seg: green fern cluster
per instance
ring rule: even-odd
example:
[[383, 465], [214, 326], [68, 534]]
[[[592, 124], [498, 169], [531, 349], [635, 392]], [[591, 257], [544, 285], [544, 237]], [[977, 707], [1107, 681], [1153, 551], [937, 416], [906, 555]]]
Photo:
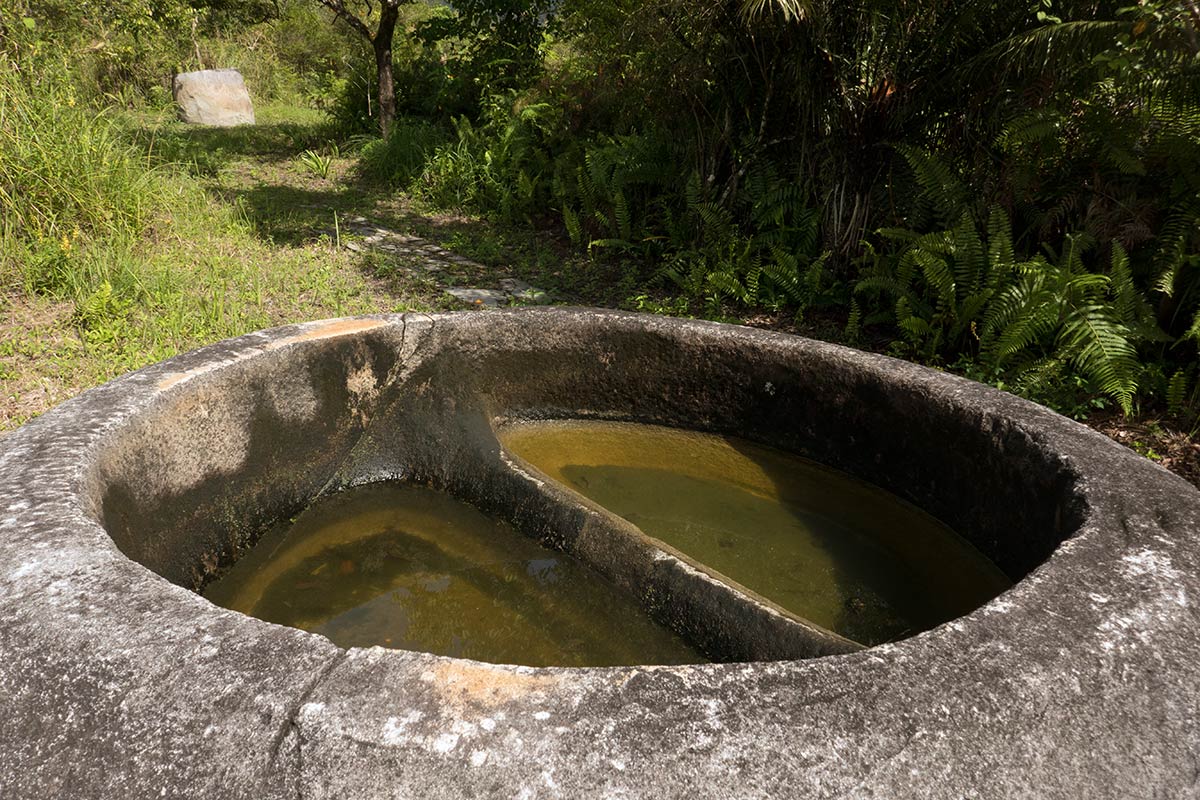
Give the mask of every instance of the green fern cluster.
[[992, 208], [983, 234], [966, 212], [951, 230], [923, 235], [893, 230], [880, 232], [885, 239], [900, 245], [898, 252], [883, 254], [872, 252], [872, 263], [854, 289], [857, 297], [876, 300], [877, 312], [853, 324], [891, 321], [898, 327], [912, 351], [924, 359], [952, 361], [967, 355], [1020, 388], [1033, 389], [1073, 371], [1087, 379], [1094, 390], [1115, 400], [1126, 413], [1131, 413], [1144, 366], [1137, 350], [1144, 343], [1170, 341], [1155, 323], [1153, 309], [1134, 282], [1127, 255], [1119, 243], [1114, 242], [1106, 271], [1090, 271], [1083, 260], [1090, 243], [1085, 235], [1069, 236], [1060, 254], [1051, 250], [1023, 261], [1015, 256], [1009, 219], [1000, 208]]
[[591, 251], [603, 250], [646, 265], [690, 299], [702, 301], [711, 314], [719, 314], [724, 303], [802, 309], [824, 297], [832, 285], [827, 255], [818, 257], [820, 214], [804, 203], [804, 193], [796, 183], [782, 179], [769, 168], [749, 170], [735, 199], [722, 199], [698, 171], [682, 172], [676, 146], [661, 135], [632, 134], [600, 137], [584, 146], [579, 157], [560, 161], [554, 192], [561, 208], [564, 226], [573, 244]]
[[[1135, 123], [1103, 111], [1107, 106], [1084, 99], [1071, 113], [1050, 104], [1009, 120], [995, 139], [996, 152], [1007, 166], [1006, 180], [1020, 218], [1023, 242], [1015, 245], [1008, 216], [992, 208], [984, 234], [989, 256], [982, 261], [973, 219], [981, 213], [964, 169], [920, 148], [901, 144], [896, 147], [908, 168], [905, 202], [910, 226], [939, 231], [922, 236], [905, 229], [879, 231], [885, 250], [880, 255], [869, 245], [857, 298], [888, 297], [889, 303], [851, 308], [850, 333], [871, 322], [890, 321], [900, 328], [906, 350], [927, 359], [969, 358], [992, 377], [1041, 400], [1078, 375], [1090, 390], [1108, 395], [1128, 411], [1139, 388], [1146, 397], [1161, 399], [1178, 415], [1200, 407], [1194, 394], [1193, 363], [1200, 325], [1200, 141], [1200, 104], [1147, 102]], [[1104, 242], [1112, 255], [1106, 269], [1084, 266], [1095, 259], [1095, 242]], [[1146, 187], [1161, 186], [1164, 163], [1176, 175], [1168, 190], [1153, 197]], [[1010, 256], [1015, 248], [1044, 252], [1019, 263]], [[1039, 205], [1037, 189], [1053, 201]], [[1079, 233], [1062, 232], [1065, 225], [1078, 225]], [[1086, 159], [1090, 173], [1078, 171]]]
[[538, 212], [548, 201], [552, 160], [544, 143], [548, 131], [554, 127], [554, 111], [546, 104], [527, 105], [515, 111], [511, 109], [512, 97], [495, 98], [486, 120], [478, 125], [465, 116], [453, 120], [454, 140], [433, 148], [412, 188], [429, 200], [444, 206], [479, 210], [505, 221], [525, 221]]
[[840, 284], [832, 277], [829, 252], [819, 252], [819, 213], [805, 205], [799, 188], [765, 172], [750, 175], [738, 200], [745, 222], [739, 225], [735, 214], [725, 206], [705, 198], [698, 175], [693, 173], [686, 190], [688, 221], [695, 233], [695, 245], [676, 252], [662, 273], [692, 296], [703, 296], [714, 314], [727, 302], [778, 309], [789, 305], [798, 315], [811, 306], [830, 303]]
[[584, 144], [577, 152], [565, 154], [558, 163], [554, 189], [555, 199], [561, 208], [564, 224], [572, 242], [578, 247], [603, 248], [646, 256], [658, 255], [664, 243], [676, 239], [675, 221], [678, 216], [678, 188], [683, 178], [677, 165], [679, 160], [671, 144], [664, 137], [645, 134], [627, 134], [618, 136], [601, 136]]

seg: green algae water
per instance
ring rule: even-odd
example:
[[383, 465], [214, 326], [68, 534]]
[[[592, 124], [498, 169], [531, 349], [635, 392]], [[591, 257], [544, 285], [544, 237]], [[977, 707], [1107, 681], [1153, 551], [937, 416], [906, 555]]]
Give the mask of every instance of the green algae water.
[[505, 448], [551, 478], [634, 524], [644, 533], [804, 619], [863, 644], [872, 645], [903, 638], [969, 612], [1012, 585], [995, 565], [941, 522], [887, 492], [802, 458], [735, 438], [637, 424], [588, 421], [553, 421], [509, 424], [497, 431]]
[[203, 593], [212, 602], [265, 620], [322, 634], [341, 646], [386, 646], [491, 662], [543, 666], [591, 666], [699, 663], [707, 660], [670, 631], [651, 621], [633, 601], [585, 566], [520, 534], [515, 529], [437, 491], [405, 485], [377, 483], [320, 499], [292, 523], [269, 533]]

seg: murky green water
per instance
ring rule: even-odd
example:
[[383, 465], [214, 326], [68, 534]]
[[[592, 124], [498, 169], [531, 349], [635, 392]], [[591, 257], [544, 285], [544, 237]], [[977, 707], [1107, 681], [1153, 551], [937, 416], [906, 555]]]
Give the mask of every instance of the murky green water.
[[594, 572], [560, 552], [549, 550], [511, 528], [444, 494], [418, 487], [378, 483], [319, 500], [293, 523], [267, 535], [203, 594], [214, 603], [270, 621], [320, 633], [343, 647], [380, 645], [499, 663], [574, 666], [699, 663], [707, 660], [668, 630], [648, 619], [637, 605]]
[[504, 447], [547, 475], [633, 523], [648, 534], [801, 617], [864, 644], [876, 644], [910, 635], [971, 611], [1010, 586], [1010, 581], [976, 549], [937, 520], [886, 492], [802, 458], [733, 438], [628, 423], [560, 421], [512, 424], [499, 430]]

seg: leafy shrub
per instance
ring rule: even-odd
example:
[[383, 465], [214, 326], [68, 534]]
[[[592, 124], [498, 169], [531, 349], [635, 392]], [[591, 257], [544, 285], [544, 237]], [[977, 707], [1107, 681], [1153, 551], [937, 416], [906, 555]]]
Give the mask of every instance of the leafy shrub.
[[322, 179], [328, 179], [332, 166], [332, 162], [333, 156], [315, 151], [316, 150], [308, 149], [299, 154], [298, 161], [303, 168], [312, 174]]
[[438, 147], [445, 145], [449, 137], [442, 127], [429, 121], [410, 118], [400, 118], [395, 123], [389, 138], [371, 140], [362, 149], [358, 167], [364, 176], [400, 187], [406, 187], [425, 170], [427, 160]]
[[459, 0], [445, 9], [440, 9], [418, 24], [416, 38], [430, 48], [451, 43], [443, 52], [449, 73], [454, 75], [461, 95], [480, 98], [522, 90], [531, 85], [541, 68], [541, 50], [549, 18], [559, 10], [560, 3], [551, 0]]
[[435, 148], [413, 188], [423, 196], [440, 205], [483, 211], [506, 221], [527, 220], [543, 208], [549, 192], [551, 161], [544, 144], [547, 135], [554, 129], [553, 110], [544, 105], [529, 105], [510, 111], [511, 98], [494, 98], [485, 121], [477, 126], [464, 116], [454, 120], [454, 140]]
[[680, 166], [680, 154], [667, 137], [651, 132], [616, 136], [602, 135], [567, 150], [557, 158], [553, 191], [567, 231], [576, 247], [603, 247], [651, 255], [661, 253], [663, 242], [692, 239], [676, 227], [686, 212], [686, 202], [679, 189], [688, 179], [688, 172]]

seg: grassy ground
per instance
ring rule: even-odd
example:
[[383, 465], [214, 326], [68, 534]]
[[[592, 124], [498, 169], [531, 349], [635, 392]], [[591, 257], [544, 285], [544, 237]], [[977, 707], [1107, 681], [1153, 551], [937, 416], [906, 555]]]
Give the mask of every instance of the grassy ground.
[[[257, 329], [296, 321], [368, 313], [455, 308], [439, 285], [403, 270], [402, 257], [374, 251], [355, 252], [345, 247], [344, 220], [358, 215], [398, 232], [421, 236], [479, 263], [444, 277], [443, 283], [486, 286], [500, 276], [517, 276], [570, 303], [661, 311], [670, 309], [638, 293], [642, 278], [617, 264], [583, 258], [549, 235], [499, 227], [479, 218], [435, 212], [402, 194], [363, 180], [355, 171], [355, 154], [338, 142], [318, 112], [286, 105], [259, 108], [257, 126], [233, 129], [210, 129], [181, 125], [168, 113], [130, 115], [121, 122], [150, 160], [165, 172], [170, 209], [133, 253], [139, 283], [133, 300], [96, 291], [72, 298], [29, 294], [18, 285], [0, 286], [0, 432], [8, 430], [85, 389], [123, 373], [201, 345]], [[1088, 420], [1094, 427], [1200, 485], [1200, 446], [1193, 432], [1172, 428], [1171, 421], [1100, 414]], [[836, 340], [841, 326], [818, 317], [802, 322], [768, 313], [737, 317], [730, 320]]]
[[[130, 116], [124, 123], [152, 160], [168, 173], [167, 190], [177, 190], [180, 199], [136, 248], [130, 270], [138, 284], [133, 297], [85, 291], [76, 297], [27, 293], [16, 279], [0, 284], [0, 431], [15, 428], [35, 415], [93, 385], [183, 351], [252, 330], [303, 320], [358, 314], [446, 308], [454, 306], [437, 285], [410, 277], [384, 253], [356, 253], [341, 246], [339, 219], [360, 213], [399, 231], [428, 235], [475, 255], [488, 255], [491, 264], [507, 260], [505, 248], [494, 244], [486, 251], [482, 222], [419, 214], [388, 193], [354, 179], [352, 157], [332, 154], [332, 140], [320, 114], [305, 109], [268, 107], [259, 110], [259, 126], [228, 130], [193, 128], [174, 121], [167, 114]], [[320, 176], [302, 160], [307, 150], [330, 153], [328, 175]], [[451, 278], [467, 283], [483, 276], [464, 274]]]

